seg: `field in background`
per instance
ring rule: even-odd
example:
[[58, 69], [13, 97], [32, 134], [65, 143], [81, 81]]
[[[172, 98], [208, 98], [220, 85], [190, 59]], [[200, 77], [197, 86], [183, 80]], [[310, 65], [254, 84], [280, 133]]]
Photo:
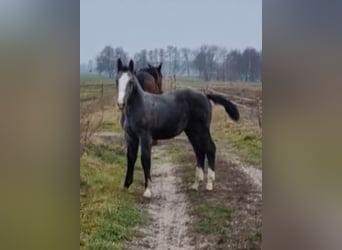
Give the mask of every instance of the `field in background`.
[[[141, 166], [138, 159], [135, 174], [135, 182], [128, 194], [121, 192], [125, 171], [124, 145], [122, 138], [105, 141], [95, 140], [81, 157], [81, 247], [87, 249], [121, 249], [124, 243], [134, 238], [137, 234], [136, 227], [144, 223], [145, 216], [139, 205], [143, 189]], [[234, 170], [237, 165], [222, 158], [217, 162], [222, 172], [218, 179], [217, 185], [223, 189], [225, 193], [208, 199], [203, 191], [196, 193], [185, 191], [192, 205], [191, 214], [194, 218], [190, 231], [197, 238], [207, 236], [214, 241], [225, 244], [227, 239], [231, 240], [236, 247], [249, 246], [259, 249], [261, 239], [260, 200], [256, 206], [257, 215], [248, 217], [245, 224], [239, 221], [245, 219], [237, 210], [245, 209], [249, 213], [255, 212], [252, 208], [244, 208], [240, 200], [244, 193], [249, 193], [252, 187], [233, 182], [237, 179], [245, 181], [244, 177], [235, 171], [228, 170], [221, 166], [228, 165]], [[262, 110], [260, 112], [261, 91], [261, 84], [218, 82], [205, 82], [192, 79], [179, 79], [175, 81], [170, 78], [164, 77], [163, 88], [165, 92], [178, 88], [190, 87], [203, 90], [208, 89], [214, 90], [224, 94], [231, 100], [238, 104], [242, 119], [237, 123], [232, 122], [221, 106], [213, 106], [212, 136], [218, 148], [218, 153], [229, 152], [228, 158], [232, 155], [236, 155], [239, 161], [260, 169], [262, 149], [261, 144], [262, 132], [260, 127]], [[80, 91], [81, 107], [101, 101], [103, 102], [102, 119], [96, 132], [106, 132], [122, 134], [120, 123], [120, 115], [115, 104], [115, 95], [114, 80], [107, 77], [92, 75], [81, 75]], [[170, 143], [175, 143], [174, 149], [171, 153], [175, 163], [188, 165], [194, 163], [194, 157], [190, 146], [182, 133], [181, 138], [182, 147], [171, 140]], [[194, 176], [193, 168], [179, 168], [179, 174], [184, 182], [183, 188], [187, 191], [187, 186]], [[230, 225], [234, 222], [244, 225], [237, 231]], [[232, 190], [225, 190], [227, 180], [233, 184]], [[95, 110], [96, 116], [100, 112]]]

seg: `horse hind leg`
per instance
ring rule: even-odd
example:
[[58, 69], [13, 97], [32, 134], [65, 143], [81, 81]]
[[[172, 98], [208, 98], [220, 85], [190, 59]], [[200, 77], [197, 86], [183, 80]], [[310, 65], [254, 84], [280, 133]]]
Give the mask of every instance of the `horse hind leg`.
[[191, 189], [196, 190], [198, 190], [199, 186], [199, 183], [203, 181], [204, 179], [204, 171], [205, 153], [205, 149], [203, 148], [203, 144], [201, 144], [201, 141], [198, 135], [190, 132], [186, 132], [189, 140], [193, 147], [196, 157], [197, 164], [196, 165], [195, 180], [192, 186], [191, 185]]
[[213, 190], [213, 183], [215, 180], [215, 163], [216, 147], [211, 137], [210, 133], [208, 133], [206, 145], [206, 153], [208, 160], [208, 171], [207, 180], [206, 189], [210, 191]]
[[198, 190], [200, 182], [202, 182], [204, 179], [204, 167], [202, 168], [198, 163], [196, 167], [195, 180], [193, 184], [191, 187], [191, 189], [196, 190]]

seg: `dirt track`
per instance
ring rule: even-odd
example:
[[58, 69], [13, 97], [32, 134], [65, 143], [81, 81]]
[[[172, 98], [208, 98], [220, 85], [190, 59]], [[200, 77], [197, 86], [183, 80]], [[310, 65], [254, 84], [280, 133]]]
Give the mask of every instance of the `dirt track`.
[[[249, 229], [261, 226], [261, 170], [250, 166], [244, 166], [236, 156], [222, 152], [218, 154], [218, 178], [214, 192], [210, 193], [206, 192], [203, 185], [201, 190], [196, 193], [192, 192], [189, 197], [189, 191], [187, 185], [183, 184], [178, 171], [186, 171], [193, 172], [194, 164], [185, 164], [177, 165], [167, 156], [172, 143], [166, 142], [162, 145], [153, 148], [152, 185], [153, 198], [150, 200], [143, 199], [142, 206], [146, 210], [150, 217], [150, 222], [144, 227], [139, 230], [143, 236], [128, 244], [128, 250], [149, 249], [166, 250], [217, 249], [235, 249], [244, 245], [245, 249], [260, 249], [258, 245], [249, 245], [244, 241], [244, 237], [251, 231]], [[213, 204], [218, 204], [225, 207], [233, 208], [235, 212], [233, 221], [230, 222], [231, 236], [224, 239], [219, 235], [212, 235], [208, 236], [195, 233], [193, 227], [198, 221], [191, 212], [191, 206], [204, 203], [208, 201]], [[183, 148], [189, 150], [188, 146]], [[182, 144], [185, 143], [181, 138]]]
[[[154, 147], [152, 154], [154, 156], [152, 170], [152, 200], [144, 200], [143, 205], [150, 217], [150, 224], [140, 230], [144, 236], [132, 243], [130, 243], [128, 249], [156, 249], [161, 250], [166, 249], [175, 250], [188, 249], [190, 250], [194, 248], [190, 245], [190, 239], [187, 235], [187, 224], [191, 221], [187, 212], [188, 204], [185, 193], [182, 193], [179, 189], [180, 177], [177, 177], [175, 173], [177, 166], [167, 157], [165, 157], [167, 150], [167, 146], [163, 145], [163, 146]], [[156, 159], [156, 157], [162, 158], [162, 163]]]
[[[262, 173], [259, 166], [250, 166], [243, 163], [231, 150], [231, 145], [224, 143], [217, 143], [216, 181], [212, 192], [206, 192], [202, 183], [198, 192], [189, 191], [189, 187], [194, 180], [195, 168], [195, 159], [193, 151], [187, 139], [183, 134], [171, 140], [161, 141], [159, 145], [153, 148], [152, 157], [152, 200], [141, 198], [140, 205], [146, 212], [150, 220], [139, 230], [141, 236], [126, 244], [126, 250], [146, 250], [150, 249], [161, 250], [182, 250], [239, 249], [261, 249], [261, 231], [262, 219], [261, 215], [262, 199]], [[194, 212], [194, 208], [203, 205], [227, 209], [232, 211], [232, 220], [226, 220], [220, 225], [224, 232], [217, 231], [205, 233], [198, 232], [198, 227], [204, 220]], [[234, 96], [233, 100], [237, 103], [241, 103], [246, 106], [240, 109], [241, 113], [242, 127], [245, 123], [249, 126], [251, 122], [256, 122], [255, 103], [245, 102], [246, 97], [253, 99], [260, 96], [259, 90], [243, 92], [243, 100], [235, 99], [235, 95], [240, 98], [241, 91], [223, 91], [218, 88], [220, 92]], [[122, 133], [101, 132], [94, 135], [101, 143], [123, 143]], [[213, 129], [219, 130], [221, 127], [214, 124], [222, 124], [228, 118], [218, 109], [214, 108]], [[186, 157], [184, 161], [173, 159], [170, 152], [175, 149], [181, 149], [180, 153]], [[218, 136], [213, 138], [220, 141]]]
[[[153, 147], [152, 158], [152, 199], [141, 199], [141, 205], [147, 212], [149, 219], [148, 223], [139, 230], [142, 236], [126, 244], [128, 250], [148, 249], [165, 250], [218, 249], [260, 249], [259, 243], [250, 244], [245, 240], [251, 230], [259, 230], [261, 226], [261, 206], [262, 202], [261, 191], [261, 185], [262, 181], [261, 170], [241, 163], [237, 157], [223, 149], [218, 151], [217, 178], [214, 191], [209, 193], [204, 190], [204, 184], [199, 192], [189, 192], [188, 184], [182, 178], [183, 173], [188, 173], [193, 180], [194, 168], [193, 162], [179, 164], [169, 157], [172, 147], [181, 147], [190, 158], [193, 153], [185, 138], [181, 136], [173, 140], [161, 142], [159, 146]], [[217, 234], [211, 235], [202, 235], [195, 232], [194, 228], [199, 222], [195, 215], [190, 212], [193, 206], [206, 203], [229, 208], [235, 210], [233, 220], [226, 225], [230, 232], [228, 237]], [[122, 140], [122, 135], [111, 133], [96, 133], [95, 137], [105, 143], [112, 141]]]
[[[161, 142], [157, 147], [153, 147], [152, 158], [152, 200], [142, 198], [143, 190], [141, 188], [141, 200], [138, 205], [144, 209], [149, 216], [148, 222], [138, 229], [141, 234], [131, 242], [126, 242], [125, 249], [132, 250], [146, 249], [167, 250], [189, 250], [194, 249], [199, 250], [222, 249], [261, 249], [261, 231], [262, 219], [261, 215], [262, 199], [262, 172], [260, 166], [248, 166], [236, 156], [233, 149], [234, 145], [228, 141], [224, 141], [225, 137], [224, 131], [227, 118], [221, 107], [213, 106], [213, 117], [212, 126], [213, 132], [219, 133], [212, 135], [217, 145], [216, 179], [213, 192], [205, 192], [203, 183], [198, 192], [190, 191], [189, 188], [195, 178], [195, 159], [193, 151], [188, 141], [184, 135], [179, 136], [171, 140]], [[213, 89], [222, 93], [238, 104], [241, 115], [240, 126], [257, 127], [257, 102], [261, 97], [261, 92], [259, 88], [252, 89], [218, 88]], [[207, 233], [198, 232], [198, 227], [204, 220], [194, 212], [195, 208], [202, 205], [209, 207], [211, 206], [231, 210], [232, 214], [231, 220], [224, 220], [222, 227], [224, 232], [215, 231]], [[120, 143], [124, 150], [123, 133], [101, 132], [95, 134], [94, 139], [103, 144]], [[170, 151], [181, 148], [180, 153], [186, 157], [184, 161], [170, 157]], [[117, 116], [110, 112], [106, 117], [108, 123], [105, 131], [113, 131], [113, 123], [117, 123], [110, 118]]]

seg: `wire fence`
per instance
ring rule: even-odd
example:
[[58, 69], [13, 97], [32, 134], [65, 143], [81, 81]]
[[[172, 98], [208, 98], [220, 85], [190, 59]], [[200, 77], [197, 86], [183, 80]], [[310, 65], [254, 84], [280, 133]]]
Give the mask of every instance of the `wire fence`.
[[[109, 97], [109, 96], [114, 98], [116, 94], [116, 90], [114, 84], [104, 83], [94, 83], [89, 84], [80, 84], [80, 101], [83, 102], [94, 100], [99, 100], [105, 97]], [[257, 118], [260, 129], [262, 125], [262, 98], [255, 98], [251, 99], [235, 95], [228, 95], [226, 94], [229, 98], [235, 101], [237, 105], [243, 108], [247, 109], [251, 109]], [[166, 76], [163, 81], [163, 92], [166, 93], [174, 90], [181, 87], [181, 83], [177, 82], [176, 77], [172, 76]], [[209, 89], [207, 85], [205, 89]]]
[[106, 96], [114, 96], [116, 92], [114, 85], [115, 84], [84, 84], [80, 85], [80, 101], [82, 102], [99, 99]]

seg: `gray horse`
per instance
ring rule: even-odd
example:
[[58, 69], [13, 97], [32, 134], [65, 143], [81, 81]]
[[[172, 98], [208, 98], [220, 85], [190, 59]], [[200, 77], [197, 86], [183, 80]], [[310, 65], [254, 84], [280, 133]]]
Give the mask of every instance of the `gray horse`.
[[151, 175], [150, 177], [152, 140], [173, 138], [184, 131], [193, 147], [196, 156], [197, 164], [196, 168], [195, 181], [191, 188], [198, 190], [199, 182], [204, 180], [203, 172], [204, 168], [205, 156], [208, 160], [208, 173], [206, 189], [212, 191], [215, 178], [215, 157], [216, 147], [211, 137], [210, 131], [210, 127], [212, 111], [210, 100], [223, 106], [230, 117], [236, 122], [239, 118], [239, 112], [236, 106], [231, 102], [221, 95], [213, 93], [204, 93], [190, 89], [180, 89], [170, 93], [159, 95], [144, 92], [139, 83], [134, 73], [134, 63], [130, 59], [129, 66], [123, 65], [120, 59], [118, 59], [117, 68], [116, 86], [118, 95], [117, 100], [117, 104], [124, 117], [122, 124], [125, 132], [125, 137], [127, 145], [127, 171], [124, 186], [127, 190], [133, 181], [134, 166], [137, 158], [139, 143], [141, 147], [141, 162], [143, 167], [145, 178], [145, 188], [144, 197], [151, 198]]

